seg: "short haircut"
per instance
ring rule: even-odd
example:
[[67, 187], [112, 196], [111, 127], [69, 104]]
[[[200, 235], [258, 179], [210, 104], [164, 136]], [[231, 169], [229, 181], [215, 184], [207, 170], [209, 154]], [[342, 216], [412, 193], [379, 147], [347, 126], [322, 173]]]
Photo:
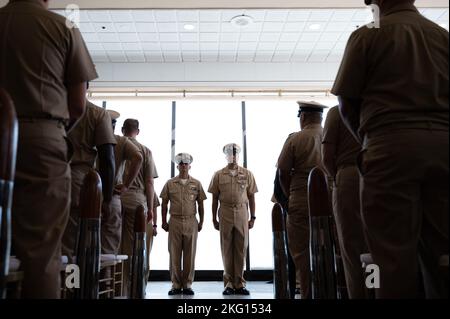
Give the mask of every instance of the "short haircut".
[[123, 129], [127, 132], [131, 132], [135, 131], [139, 129], [139, 121], [135, 119], [126, 119], [123, 124]]

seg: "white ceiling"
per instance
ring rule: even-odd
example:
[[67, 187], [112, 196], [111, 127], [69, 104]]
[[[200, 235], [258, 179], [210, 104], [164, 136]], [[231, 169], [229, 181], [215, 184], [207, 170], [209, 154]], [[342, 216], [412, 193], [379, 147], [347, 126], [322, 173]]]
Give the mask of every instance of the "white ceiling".
[[[206, 9], [192, 10], [175, 9], [171, 10], [151, 10], [138, 9], [134, 10], [80, 10], [80, 29], [95, 62], [116, 62], [135, 63], [140, 62], [165, 63], [198, 62], [265, 62], [305, 62], [312, 63], [340, 61], [349, 35], [359, 26], [369, 21], [370, 13], [365, 9], [249, 9], [245, 10], [233, 9], [210, 10]], [[420, 11], [428, 18], [448, 28], [449, 12], [448, 8], [421, 8]], [[229, 23], [231, 18], [244, 13], [254, 18], [255, 23], [244, 29], [238, 29]], [[195, 25], [195, 30], [189, 31], [184, 29], [185, 24]], [[65, 10], [56, 10], [60, 14], [65, 15]]]

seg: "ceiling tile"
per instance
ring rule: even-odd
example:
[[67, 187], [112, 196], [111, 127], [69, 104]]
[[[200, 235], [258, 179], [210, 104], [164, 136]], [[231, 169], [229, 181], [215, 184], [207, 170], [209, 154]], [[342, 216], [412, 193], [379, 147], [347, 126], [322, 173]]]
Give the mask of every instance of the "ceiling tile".
[[134, 23], [128, 23], [116, 22], [115, 24], [115, 28], [117, 31], [118, 32], [123, 33], [132, 32], [136, 32], [136, 27], [135, 29]]
[[218, 58], [218, 53], [216, 52], [201, 52], [200, 57], [202, 62], [217, 62]]
[[139, 39], [136, 33], [119, 33], [119, 38], [121, 42], [139, 42]]
[[164, 22], [160, 23], [157, 23], [156, 26], [159, 32], [163, 33], [166, 32], [176, 32], [178, 31], [176, 23], [171, 23]]
[[[220, 41], [229, 42], [238, 41], [240, 37], [241, 35], [241, 38], [244, 34], [239, 35], [239, 33], [221, 33], [220, 40]], [[256, 36], [255, 41], [257, 38]]]
[[145, 57], [147, 62], [163, 62], [164, 60], [162, 55], [160, 51], [148, 51], [144, 52]]
[[353, 21], [366, 21], [370, 18], [371, 20], [373, 17], [373, 15], [370, 9], [357, 9], [355, 14], [353, 17]]
[[219, 32], [220, 30], [220, 24], [218, 23], [200, 23], [200, 32]]
[[120, 41], [119, 37], [117, 33], [100, 33], [99, 35], [98, 33], [99, 40], [102, 42], [120, 42]]
[[318, 40], [320, 36], [320, 34], [316, 33], [303, 33], [300, 37], [300, 41], [303, 42], [313, 42]]
[[79, 26], [79, 28], [82, 33], [89, 32], [94, 32], [96, 31], [92, 25], [91, 23], [80, 23]]
[[161, 47], [159, 43], [157, 42], [142, 42], [141, 45], [144, 51], [156, 51], [161, 49]]
[[107, 53], [108, 56], [110, 61], [113, 62], [118, 63], [122, 62], [126, 62], [128, 61], [126, 56], [123, 52], [119, 51], [112, 51]]
[[219, 39], [219, 34], [217, 33], [200, 33], [200, 41], [209, 42], [217, 42]]
[[263, 26], [263, 31], [266, 32], [278, 32], [282, 31], [284, 24], [285, 23], [271, 22], [265, 22]]
[[241, 29], [240, 31], [243, 32], [260, 32], [262, 31], [263, 23], [257, 22], [254, 23], [248, 26]]
[[330, 53], [330, 51], [328, 50], [314, 50], [308, 60], [308, 62], [324, 62]]
[[338, 54], [331, 54], [327, 57], [326, 61], [331, 63], [332, 62], [337, 63], [335, 62], [340, 62], [342, 59], [342, 54], [336, 55]]
[[235, 51], [237, 48], [238, 44], [235, 42], [224, 42], [220, 43], [220, 50], [229, 51]]
[[296, 47], [296, 51], [303, 51], [312, 50], [315, 46], [316, 43], [314, 42], [299, 42]]
[[253, 51], [257, 49], [258, 43], [256, 42], [240, 42], [238, 48], [238, 50], [247, 51]]
[[158, 22], [173, 22], [177, 21], [176, 14], [176, 10], [154, 10], [155, 20]]
[[307, 32], [311, 32], [318, 33], [323, 32], [324, 28], [325, 30], [326, 23], [322, 22], [309, 22], [307, 23], [306, 23], [304, 31]]
[[160, 33], [159, 36], [161, 42], [177, 42], [179, 38], [178, 37], [178, 33]]
[[154, 20], [153, 10], [132, 10], [132, 14], [135, 22], [153, 22]]
[[138, 36], [142, 42], [146, 42], [159, 41], [159, 38], [158, 33], [139, 33]]
[[145, 62], [146, 60], [143, 52], [139, 51], [126, 51], [125, 53], [127, 57], [128, 61], [133, 62]]
[[122, 51], [122, 44], [120, 43], [102, 43], [104, 50], [109, 51]]
[[86, 45], [89, 51], [99, 51], [104, 50], [104, 49], [101, 43], [86, 43]]
[[236, 54], [235, 56], [234, 52], [221, 52], [219, 55], [219, 62], [235, 62], [236, 60]]
[[177, 52], [164, 52], [163, 54], [165, 63], [166, 62], [173, 63], [183, 62], [182, 61], [180, 54]]
[[196, 42], [185, 42], [181, 43], [181, 48], [184, 52], [184, 50], [190, 51], [197, 50], [199, 49], [199, 44]]
[[244, 14], [245, 10], [223, 10], [222, 13], [221, 20], [223, 21], [230, 22], [233, 17], [238, 16]]
[[296, 42], [299, 38], [300, 34], [298, 33], [282, 33], [280, 39], [281, 42]]
[[198, 41], [198, 33], [180, 33], [180, 40], [184, 42], [189, 42]]
[[277, 50], [287, 51], [288, 50], [293, 50], [296, 46], [296, 42], [279, 42], [277, 46]]
[[94, 22], [111, 22], [111, 18], [108, 10], [89, 10], [88, 13], [90, 20]]
[[425, 17], [433, 21], [440, 19], [440, 17], [444, 15], [448, 9], [442, 8], [427, 8], [423, 14]]
[[92, 24], [95, 31], [96, 32], [103, 33], [107, 33], [116, 32], [115, 28], [113, 23], [109, 23], [103, 22], [105, 23], [94, 23]]
[[337, 9], [338, 10], [335, 10], [333, 15], [330, 20], [335, 22], [338, 21], [351, 21], [356, 12], [356, 10], [352, 9]]
[[146, 33], [157, 32], [157, 30], [155, 26], [155, 23], [149, 22], [151, 23], [139, 22], [135, 24], [136, 30], [139, 32]]
[[291, 57], [290, 61], [293, 62], [306, 62], [309, 56], [310, 51], [305, 51], [301, 52], [295, 52]]
[[201, 42], [200, 45], [200, 50], [205, 50], [210, 51], [217, 50], [219, 49], [219, 45], [218, 43], [210, 42]]
[[126, 51], [141, 51], [142, 49], [142, 47], [140, 43], [128, 43], [124, 42], [123, 44], [122, 42], [123, 48]]
[[262, 33], [260, 36], [259, 40], [262, 42], [274, 42], [278, 41], [280, 37], [280, 33]]
[[254, 58], [254, 53], [238, 52], [238, 55], [236, 57], [236, 61], [239, 62], [252, 62]]
[[83, 35], [82, 35], [85, 42], [98, 42], [99, 40], [99, 39], [96, 33], [83, 33]]
[[202, 22], [220, 22], [221, 18], [221, 12], [217, 10], [200, 10], [199, 13], [199, 20]]
[[[221, 30], [221, 32], [226, 33], [239, 33], [241, 30], [240, 30], [232, 25], [228, 22], [223, 22], [220, 24]], [[245, 29], [242, 30], [243, 31], [245, 31]]]
[[179, 47], [179, 43], [171, 42], [173, 43], [161, 43], [161, 47], [163, 51], [178, 51], [180, 46]]
[[278, 43], [270, 42], [260, 42], [258, 46], [258, 50], [262, 50], [265, 51], [270, 50], [274, 50], [276, 48], [277, 44]]
[[133, 22], [134, 20], [130, 10], [111, 10], [109, 12], [113, 22]]
[[[192, 33], [198, 33], [199, 29], [198, 23], [196, 22], [185, 21], [183, 22], [178, 23], [178, 28], [179, 32]], [[187, 25], [187, 24], [192, 26], [195, 28], [191, 30], [189, 30], [185, 29], [185, 25]]]
[[254, 20], [255, 21], [261, 22], [265, 20], [267, 10], [258, 10], [253, 9], [249, 10], [245, 10], [245, 14], [251, 16]]
[[273, 51], [257, 51], [255, 56], [254, 59], [255, 62], [271, 62], [273, 55]]
[[273, 62], [288, 62], [290, 61], [291, 53], [293, 52], [289, 51], [275, 51], [272, 61]]
[[[239, 39], [242, 42], [249, 42], [258, 41], [260, 33], [241, 33]], [[240, 35], [236, 33], [235, 35]]]
[[287, 10], [267, 10], [266, 16], [265, 17], [265, 21], [276, 22], [282, 22], [286, 21], [289, 11]]
[[300, 32], [304, 30], [306, 23], [298, 22], [289, 22], [284, 25], [284, 31], [287, 32]]
[[333, 15], [334, 11], [330, 9], [313, 9], [315, 10], [311, 10], [311, 14], [309, 18], [309, 21], [326, 21], [330, 20]]
[[311, 13], [311, 11], [310, 10], [306, 10], [298, 9], [296, 10], [292, 10], [289, 12], [287, 20], [290, 21], [306, 21], [308, 20]]
[[105, 51], [101, 50], [97, 51], [98, 50], [94, 50], [90, 51], [91, 56], [94, 62], [109, 62], [109, 59]]
[[178, 21], [182, 21], [197, 22], [199, 18], [199, 11], [197, 10], [177, 10], [177, 13]]
[[333, 49], [336, 43], [337, 42], [318, 42], [315, 47], [315, 50], [329, 50]]
[[324, 42], [330, 42], [339, 40], [341, 33], [333, 32], [326, 32], [328, 33], [324, 33], [320, 36], [319, 41]]
[[184, 62], [197, 62], [200, 60], [200, 56], [198, 52], [199, 51], [183, 51], [182, 54], [182, 58]]

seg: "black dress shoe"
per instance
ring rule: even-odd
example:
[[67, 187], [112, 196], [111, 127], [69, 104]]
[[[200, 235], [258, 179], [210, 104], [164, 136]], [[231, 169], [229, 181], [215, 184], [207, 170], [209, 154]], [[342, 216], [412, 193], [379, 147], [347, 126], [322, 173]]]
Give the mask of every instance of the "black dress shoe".
[[168, 293], [168, 295], [172, 296], [174, 295], [178, 295], [182, 293], [182, 289], [172, 288]]
[[250, 295], [250, 292], [244, 287], [240, 287], [242, 288], [239, 288], [235, 290], [235, 294], [240, 295]]
[[234, 295], [235, 293], [234, 289], [229, 287], [228, 287], [223, 291], [223, 295]]
[[193, 290], [190, 288], [187, 288], [183, 289], [183, 294], [186, 295], [193, 295], [195, 294]]

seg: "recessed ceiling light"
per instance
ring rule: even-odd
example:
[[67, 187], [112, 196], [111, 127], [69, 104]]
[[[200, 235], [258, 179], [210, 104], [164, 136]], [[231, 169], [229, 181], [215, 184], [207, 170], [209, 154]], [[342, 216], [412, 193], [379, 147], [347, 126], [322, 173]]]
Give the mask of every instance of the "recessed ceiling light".
[[253, 18], [247, 15], [243, 14], [243, 15], [236, 16], [231, 19], [230, 23], [234, 26], [238, 28], [243, 28], [247, 27], [253, 23]]
[[319, 30], [321, 28], [321, 24], [311, 24], [309, 27], [310, 30]]
[[191, 24], [185, 24], [184, 27], [185, 30], [194, 30], [195, 28], [195, 26]]

